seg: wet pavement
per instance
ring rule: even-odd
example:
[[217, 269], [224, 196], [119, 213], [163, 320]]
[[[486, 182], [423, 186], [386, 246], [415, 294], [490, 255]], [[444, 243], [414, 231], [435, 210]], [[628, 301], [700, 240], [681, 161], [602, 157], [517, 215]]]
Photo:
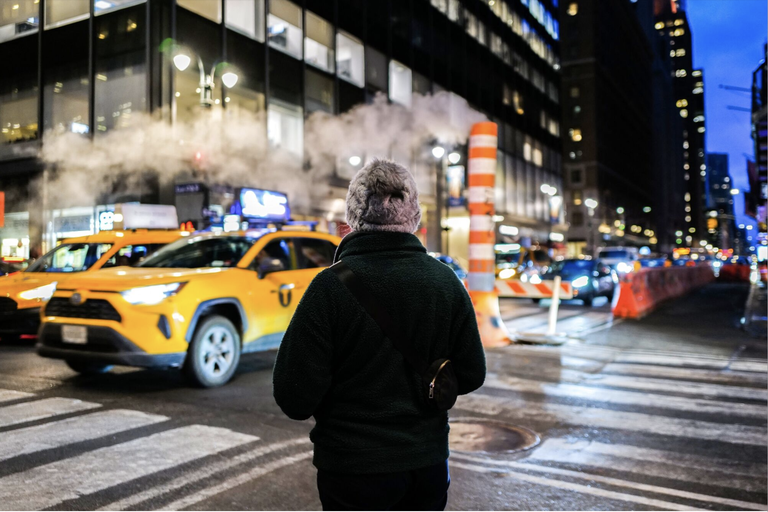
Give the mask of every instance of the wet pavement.
[[[560, 347], [519, 345], [489, 350], [487, 383], [475, 394], [460, 398], [451, 413], [454, 429], [448, 509], [600, 510], [693, 509], [734, 510], [766, 510], [767, 377], [765, 337], [751, 337], [740, 325], [749, 288], [741, 285], [714, 284], [666, 305], [640, 321], [612, 321], [609, 304], [596, 302], [591, 309], [572, 301], [561, 306], [557, 330], [578, 338]], [[78, 377], [62, 363], [38, 358], [29, 346], [0, 345], [0, 509], [319, 509], [308, 433], [312, 422], [294, 422], [284, 417], [271, 398], [272, 352], [244, 356], [237, 378], [225, 388], [206, 390], [189, 388], [177, 372], [119, 369], [99, 377]], [[510, 330], [534, 332], [546, 329], [548, 304], [503, 298], [501, 312]]]

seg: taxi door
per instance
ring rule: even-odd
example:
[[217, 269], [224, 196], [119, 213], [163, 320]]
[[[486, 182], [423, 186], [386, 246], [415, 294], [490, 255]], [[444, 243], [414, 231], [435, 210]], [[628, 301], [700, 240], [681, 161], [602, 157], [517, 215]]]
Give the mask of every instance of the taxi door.
[[322, 238], [303, 236], [294, 236], [294, 245], [298, 256], [297, 260], [299, 267], [299, 271], [297, 274], [297, 280], [301, 287], [297, 299], [300, 299], [306, 289], [314, 278], [318, 273], [332, 264], [337, 246], [332, 241]]

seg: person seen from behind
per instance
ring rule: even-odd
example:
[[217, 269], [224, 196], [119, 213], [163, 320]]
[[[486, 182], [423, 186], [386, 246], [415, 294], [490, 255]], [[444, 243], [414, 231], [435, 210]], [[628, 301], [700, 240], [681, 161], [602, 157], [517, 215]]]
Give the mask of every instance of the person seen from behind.
[[310, 284], [296, 310], [279, 348], [273, 374], [273, 391], [276, 402], [287, 416], [295, 420], [316, 419], [311, 434], [320, 500], [325, 510], [444, 510], [450, 481], [448, 466], [448, 413], [457, 395], [471, 393], [483, 384], [487, 367], [470, 296], [451, 268], [430, 256], [414, 234], [421, 219], [416, 183], [407, 169], [393, 161], [373, 160], [358, 172], [351, 181], [347, 195], [346, 218], [352, 231], [344, 237], [336, 252], [333, 266], [320, 272]]

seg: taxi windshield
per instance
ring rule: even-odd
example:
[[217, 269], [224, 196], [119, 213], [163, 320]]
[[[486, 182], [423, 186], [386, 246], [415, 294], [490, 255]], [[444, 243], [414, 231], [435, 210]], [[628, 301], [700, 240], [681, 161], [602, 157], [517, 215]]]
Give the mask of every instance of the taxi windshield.
[[162, 248], [139, 264], [138, 267], [185, 268], [194, 268], [215, 267], [226, 268], [236, 266], [252, 245], [256, 242], [257, 238], [240, 236], [225, 236], [207, 237], [197, 236], [178, 240]]
[[60, 272], [64, 273], [85, 271], [95, 264], [100, 258], [112, 248], [112, 244], [104, 243], [76, 243], [74, 244], [63, 244], [57, 247], [30, 265], [26, 272]]

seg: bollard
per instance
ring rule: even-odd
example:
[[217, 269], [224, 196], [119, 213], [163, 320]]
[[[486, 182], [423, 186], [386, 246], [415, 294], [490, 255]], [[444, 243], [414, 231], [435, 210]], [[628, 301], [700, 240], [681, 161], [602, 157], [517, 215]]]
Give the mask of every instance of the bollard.
[[523, 332], [515, 333], [514, 337], [515, 341], [527, 343], [550, 345], [560, 345], [581, 339], [564, 333], [556, 333], [557, 316], [559, 308], [561, 285], [561, 276], [555, 276], [553, 283], [552, 301], [548, 313], [548, 325], [546, 333], [530, 332]]
[[548, 328], [547, 335], [552, 336], [556, 334], [556, 327], [559, 305], [559, 301], [561, 282], [561, 276], [554, 276], [554, 285], [552, 297], [552, 302], [549, 309]]
[[468, 176], [468, 187], [470, 222], [468, 290], [475, 309], [479, 331], [483, 345], [489, 347], [508, 345], [511, 341], [505, 325], [502, 320], [499, 308], [498, 293], [495, 288], [495, 228], [493, 219], [495, 194], [494, 187], [497, 160], [498, 128], [494, 122], [483, 122], [472, 125], [469, 143]]

